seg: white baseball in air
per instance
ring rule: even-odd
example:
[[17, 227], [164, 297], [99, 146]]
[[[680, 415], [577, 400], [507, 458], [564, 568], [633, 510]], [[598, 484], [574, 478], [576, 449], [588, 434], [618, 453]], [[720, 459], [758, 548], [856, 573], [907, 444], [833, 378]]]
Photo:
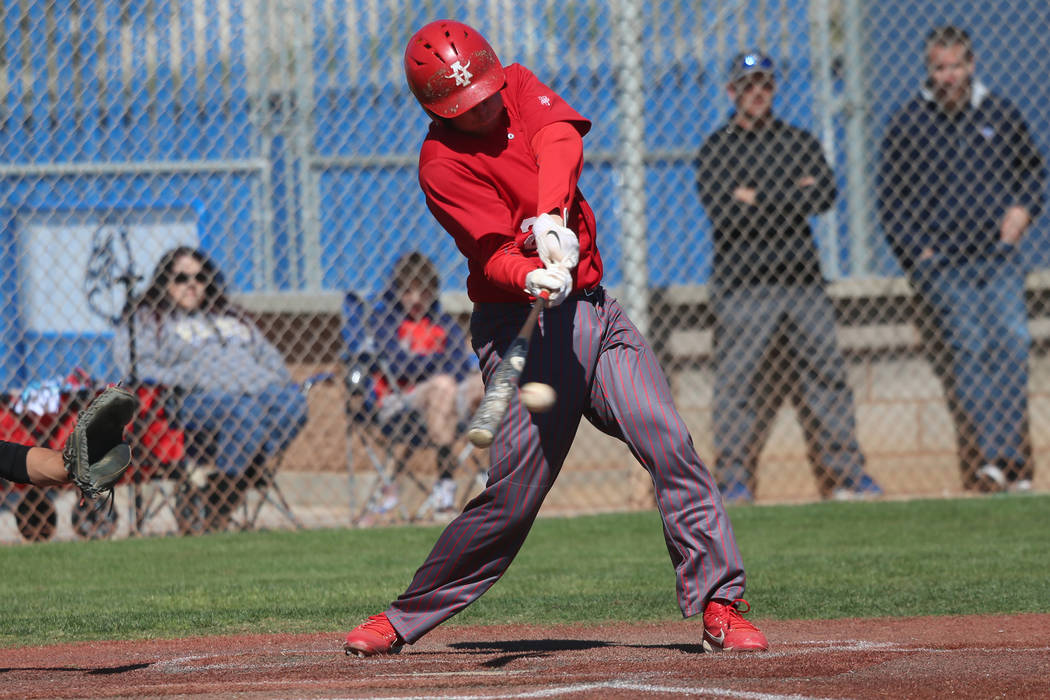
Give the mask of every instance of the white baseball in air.
[[549, 411], [554, 405], [556, 401], [556, 392], [550, 385], [537, 382], [529, 382], [521, 386], [520, 391], [520, 397], [522, 402], [530, 412], [541, 413]]

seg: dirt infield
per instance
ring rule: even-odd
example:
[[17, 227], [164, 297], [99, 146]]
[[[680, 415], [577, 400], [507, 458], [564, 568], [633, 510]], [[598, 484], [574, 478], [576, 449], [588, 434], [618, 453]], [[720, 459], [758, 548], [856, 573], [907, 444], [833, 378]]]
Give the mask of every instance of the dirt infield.
[[758, 621], [771, 640], [771, 652], [750, 655], [704, 654], [699, 647], [696, 621], [650, 624], [579, 627], [498, 626], [441, 628], [395, 657], [360, 659], [342, 654], [340, 634], [248, 636], [76, 644], [0, 650], [0, 698], [149, 697], [333, 698], [337, 697], [430, 698], [624, 698], [690, 696], [767, 699], [784, 698], [931, 698], [1050, 697], [1050, 614], [1034, 615], [864, 619], [825, 621]]

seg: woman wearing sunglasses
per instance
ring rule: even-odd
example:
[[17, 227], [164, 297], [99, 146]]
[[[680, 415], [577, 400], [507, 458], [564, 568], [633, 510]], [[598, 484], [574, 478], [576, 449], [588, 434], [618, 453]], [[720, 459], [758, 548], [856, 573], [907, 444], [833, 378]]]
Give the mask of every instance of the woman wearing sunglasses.
[[[282, 356], [257, 327], [229, 300], [222, 272], [202, 251], [183, 245], [163, 254], [146, 289], [131, 303], [129, 320], [117, 335], [115, 353], [124, 374], [173, 389], [169, 405], [177, 424], [188, 432], [187, 456], [196, 461], [214, 463], [215, 471], [208, 476], [205, 497], [205, 529], [223, 529], [233, 508], [238, 504], [256, 473], [254, 468], [285, 449], [307, 420], [307, 401], [289, 374]], [[135, 328], [135, 367], [131, 367], [130, 328]]]

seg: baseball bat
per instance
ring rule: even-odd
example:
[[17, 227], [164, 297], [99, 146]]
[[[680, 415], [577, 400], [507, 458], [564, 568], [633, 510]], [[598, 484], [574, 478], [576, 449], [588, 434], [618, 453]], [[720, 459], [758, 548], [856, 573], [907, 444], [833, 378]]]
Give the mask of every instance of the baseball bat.
[[526, 320], [517, 335], [508, 347], [495, 371], [482, 399], [469, 424], [468, 431], [468, 440], [477, 447], [488, 447], [493, 441], [495, 433], [507, 411], [511, 400], [516, 396], [518, 383], [524, 367], [530, 339], [541, 312], [546, 306], [550, 294], [545, 291], [536, 299]]

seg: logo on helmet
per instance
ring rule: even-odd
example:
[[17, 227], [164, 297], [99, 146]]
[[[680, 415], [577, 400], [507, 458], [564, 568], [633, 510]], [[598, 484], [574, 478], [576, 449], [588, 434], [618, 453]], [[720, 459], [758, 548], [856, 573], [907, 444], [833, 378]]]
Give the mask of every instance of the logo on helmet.
[[452, 74], [446, 77], [454, 78], [457, 86], [470, 86], [473, 75], [466, 69], [471, 65], [469, 60], [466, 65], [462, 65], [458, 60], [451, 65], [452, 70]]

